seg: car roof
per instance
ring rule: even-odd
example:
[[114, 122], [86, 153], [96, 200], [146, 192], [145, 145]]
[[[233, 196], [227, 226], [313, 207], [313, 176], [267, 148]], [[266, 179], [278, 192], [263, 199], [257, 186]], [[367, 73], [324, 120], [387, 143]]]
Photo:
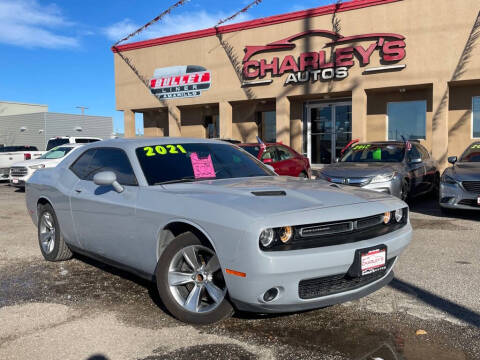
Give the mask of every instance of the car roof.
[[[238, 144], [238, 146], [260, 146], [263, 144], [257, 143], [241, 143], [243, 144]], [[285, 144], [279, 143], [272, 143], [266, 142], [268, 143], [264, 143], [264, 145], [269, 146], [278, 146], [276, 145], [282, 146], [286, 146]]]
[[[361, 145], [365, 144], [380, 145], [405, 145], [405, 142], [403, 141], [393, 140], [395, 141], [382, 141], [360, 142], [352, 144], [353, 145]], [[410, 141], [410, 142], [415, 144], [419, 144], [418, 142], [414, 141]]]

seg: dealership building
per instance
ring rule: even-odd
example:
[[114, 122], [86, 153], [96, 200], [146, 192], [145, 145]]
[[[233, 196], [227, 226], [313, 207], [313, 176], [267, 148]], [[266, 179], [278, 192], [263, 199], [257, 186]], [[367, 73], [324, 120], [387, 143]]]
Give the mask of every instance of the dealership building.
[[307, 155], [313, 164], [320, 167], [333, 161], [350, 140], [371, 141], [406, 139], [418, 140], [430, 150], [433, 157], [444, 167], [448, 155], [459, 155], [467, 145], [480, 138], [480, 2], [476, 0], [358, 0], [187, 33], [120, 45], [113, 48], [115, 68], [116, 108], [124, 112], [125, 136], [135, 136], [135, 113], [143, 113], [145, 136], [217, 137], [252, 142], [259, 136], [266, 141], [282, 142]]

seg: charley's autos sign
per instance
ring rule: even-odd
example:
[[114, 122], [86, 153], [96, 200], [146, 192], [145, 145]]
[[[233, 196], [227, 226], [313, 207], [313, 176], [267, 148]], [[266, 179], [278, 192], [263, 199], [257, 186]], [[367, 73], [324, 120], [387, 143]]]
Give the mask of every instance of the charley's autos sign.
[[[285, 75], [285, 85], [314, 81], [330, 80], [335, 79], [340, 80], [348, 77], [349, 69], [354, 66], [357, 60], [361, 67], [367, 66], [370, 62], [373, 53], [378, 52], [382, 66], [366, 69], [365, 72], [399, 70], [406, 66], [398, 63], [406, 57], [406, 45], [404, 36], [390, 33], [379, 33], [365, 34], [345, 37], [332, 31], [324, 30], [310, 30], [264, 45], [250, 45], [245, 47], [245, 54], [243, 60], [243, 75], [246, 80], [244, 84], [265, 83], [273, 82], [271, 79], [254, 81], [256, 79], [262, 79], [268, 76], [277, 77]], [[258, 60], [251, 58], [255, 55], [263, 53], [293, 50], [296, 46], [294, 41], [307, 36], [322, 36], [328, 39], [323, 50], [305, 52], [296, 57], [289, 54], [282, 57], [262, 58]], [[359, 41], [368, 43], [358, 46]]]
[[211, 83], [211, 72], [201, 66], [193, 65], [188, 65], [184, 66], [175, 66], [155, 69], [153, 78], [150, 81], [150, 91], [156, 96], [161, 99], [196, 97], [201, 95], [202, 91], [209, 90]]

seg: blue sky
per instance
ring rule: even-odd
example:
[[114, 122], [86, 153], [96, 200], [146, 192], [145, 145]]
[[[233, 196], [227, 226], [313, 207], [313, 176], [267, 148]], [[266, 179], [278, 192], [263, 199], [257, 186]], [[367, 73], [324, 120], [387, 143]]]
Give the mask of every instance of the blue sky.
[[[109, 49], [115, 41], [153, 18], [176, 1], [108, 0], [70, 0], [54, 2], [39, 0], [0, 0], [0, 100], [45, 104], [49, 105], [49, 110], [55, 112], [80, 113], [76, 106], [87, 106], [86, 114], [112, 116], [114, 120], [114, 131], [123, 132], [123, 114], [115, 109], [113, 55]], [[131, 40], [135, 41], [205, 28], [213, 26], [218, 20], [229, 16], [247, 4], [248, 0], [190, 0], [187, 4], [177, 9], [147, 32]], [[281, 1], [277, 0], [264, 0], [261, 4], [252, 8], [248, 13], [237, 18], [235, 22], [320, 6], [334, 2], [330, 0]], [[137, 128], [144, 128], [140, 116], [137, 122]]]

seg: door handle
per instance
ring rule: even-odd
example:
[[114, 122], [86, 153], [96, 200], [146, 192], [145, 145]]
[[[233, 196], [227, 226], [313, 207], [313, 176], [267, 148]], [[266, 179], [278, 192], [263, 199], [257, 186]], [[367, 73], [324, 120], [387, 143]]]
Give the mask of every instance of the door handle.
[[80, 189], [75, 189], [75, 192], [80, 193], [83, 191]]

